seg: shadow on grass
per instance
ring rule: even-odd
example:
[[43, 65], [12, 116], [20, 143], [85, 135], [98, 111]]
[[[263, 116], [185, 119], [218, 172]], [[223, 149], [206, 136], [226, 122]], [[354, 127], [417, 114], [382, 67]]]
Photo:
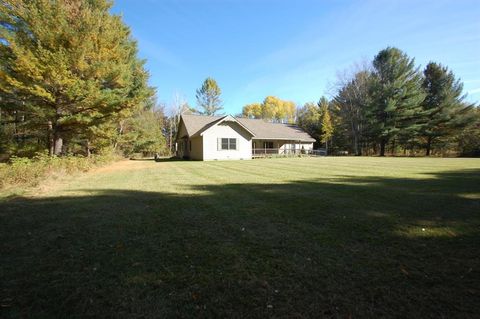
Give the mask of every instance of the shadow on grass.
[[158, 193], [123, 190], [104, 190], [90, 196], [10, 200], [0, 204], [1, 276], [1, 315], [5, 317], [29, 316], [52, 317], [297, 317], [448, 317], [474, 317], [480, 313], [480, 255], [480, 170], [466, 170], [433, 175], [422, 179], [360, 178], [347, 176], [329, 181], [316, 180], [276, 184], [236, 184], [192, 186], [191, 194]]

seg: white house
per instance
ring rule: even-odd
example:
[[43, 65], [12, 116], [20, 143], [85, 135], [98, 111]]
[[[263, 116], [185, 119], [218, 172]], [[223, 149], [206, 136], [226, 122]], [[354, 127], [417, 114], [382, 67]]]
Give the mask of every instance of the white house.
[[257, 119], [236, 118], [229, 115], [221, 116], [184, 115], [181, 118], [177, 135], [176, 153], [177, 157], [198, 160], [228, 160], [249, 159], [277, 154], [307, 153], [312, 150], [315, 139], [298, 127], [290, 124], [278, 123], [272, 123]]

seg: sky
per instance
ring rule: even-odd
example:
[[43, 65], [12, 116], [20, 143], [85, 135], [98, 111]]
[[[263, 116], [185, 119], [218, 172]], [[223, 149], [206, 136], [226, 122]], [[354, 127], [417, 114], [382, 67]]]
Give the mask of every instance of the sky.
[[289, 1], [275, 0], [116, 0], [112, 12], [123, 15], [123, 19], [130, 27], [134, 38], [138, 41], [140, 57], [146, 59], [146, 67], [150, 74], [150, 84], [156, 88], [158, 101], [170, 105], [175, 95], [182, 95], [192, 106], [196, 106], [195, 92], [207, 77], [213, 77], [222, 89], [222, 99], [226, 114], [239, 114], [244, 105], [261, 101], [270, 94], [301, 105], [310, 101], [318, 101], [322, 94], [331, 98], [338, 75], [356, 64], [371, 61], [377, 52], [389, 46], [397, 47], [415, 59], [417, 65], [423, 67], [430, 61], [438, 62], [449, 67], [463, 82], [468, 101], [475, 102], [480, 101], [480, 0], [293, 0]]

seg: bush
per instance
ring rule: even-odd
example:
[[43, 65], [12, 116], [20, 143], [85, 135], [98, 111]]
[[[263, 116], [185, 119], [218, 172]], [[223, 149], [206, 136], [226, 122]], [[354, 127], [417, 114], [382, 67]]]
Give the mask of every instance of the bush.
[[118, 159], [118, 156], [112, 153], [107, 153], [88, 157], [70, 155], [59, 157], [53, 156], [49, 156], [45, 153], [37, 153], [33, 158], [15, 157], [10, 158], [10, 162], [0, 166], [0, 189], [6, 188], [12, 186], [37, 186], [43, 180], [53, 177], [72, 174], [78, 172], [85, 172], [95, 167], [103, 165]]

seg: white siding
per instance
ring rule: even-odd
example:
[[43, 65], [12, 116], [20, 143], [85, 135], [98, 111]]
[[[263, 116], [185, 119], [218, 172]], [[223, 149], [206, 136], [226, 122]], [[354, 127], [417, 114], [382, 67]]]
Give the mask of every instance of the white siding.
[[[229, 121], [225, 121], [210, 128], [203, 133], [203, 160], [234, 160], [243, 159], [247, 160], [252, 158], [252, 150], [251, 135], [236, 122]], [[237, 138], [237, 150], [218, 150], [218, 138]]]

